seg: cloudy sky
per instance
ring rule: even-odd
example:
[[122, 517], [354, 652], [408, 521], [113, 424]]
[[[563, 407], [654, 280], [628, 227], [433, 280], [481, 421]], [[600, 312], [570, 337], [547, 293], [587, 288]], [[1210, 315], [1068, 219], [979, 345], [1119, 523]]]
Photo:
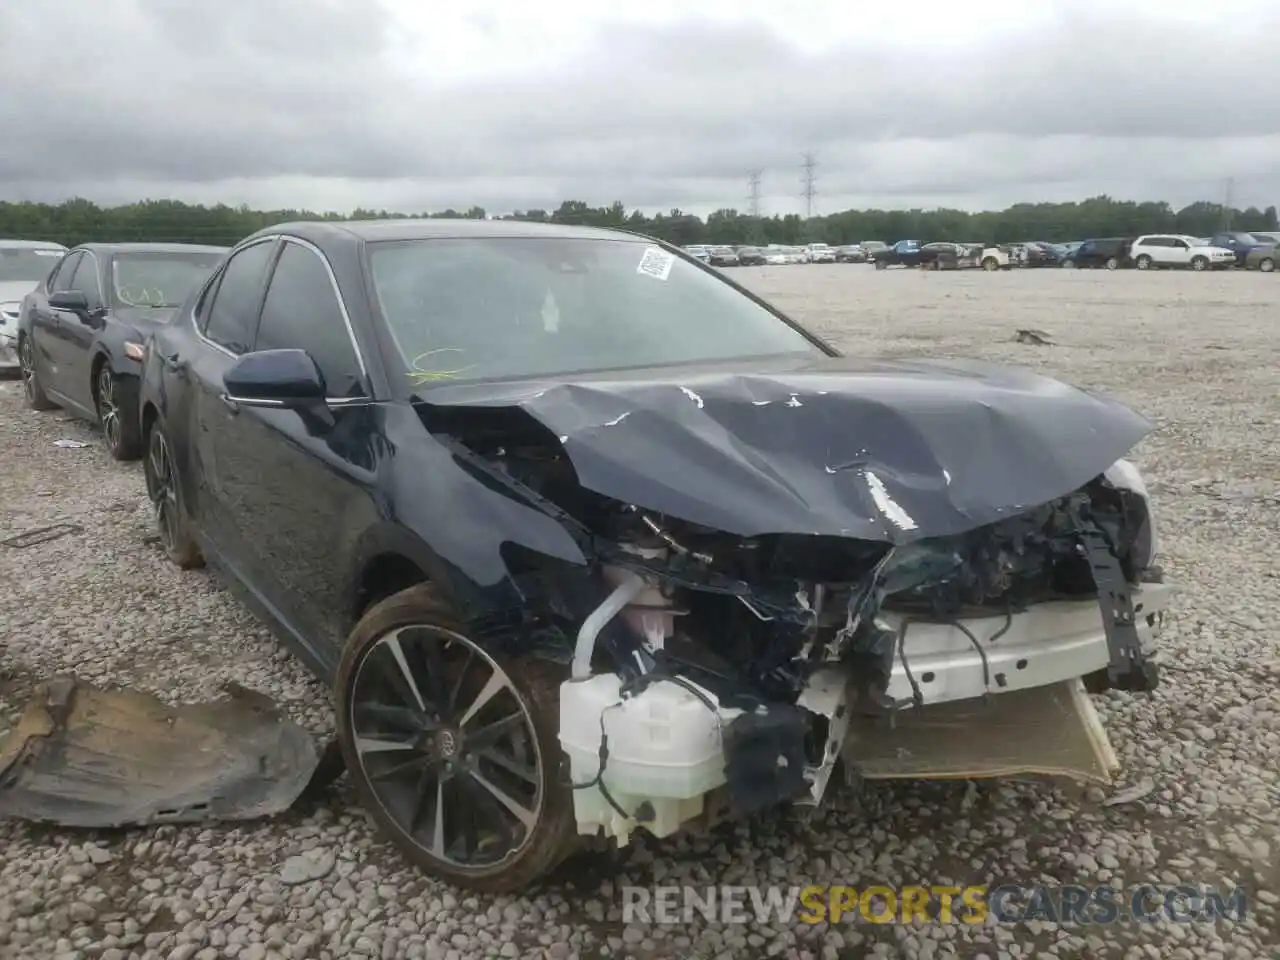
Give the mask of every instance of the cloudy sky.
[[563, 198], [705, 213], [719, 206], [747, 207], [749, 170], [760, 169], [764, 213], [801, 212], [801, 154], [817, 157], [815, 213], [865, 206], [1001, 207], [1016, 201], [1075, 199], [1103, 192], [1134, 199], [1222, 200], [1232, 177], [1236, 205], [1280, 203], [1280, 108], [1274, 52], [1280, 24], [1277, 0], [838, 0], [652, 0], [630, 4], [580, 0], [0, 0], [0, 198], [58, 201], [77, 194], [104, 204], [156, 198], [339, 210], [360, 206], [414, 211], [480, 205], [492, 212], [555, 206]]

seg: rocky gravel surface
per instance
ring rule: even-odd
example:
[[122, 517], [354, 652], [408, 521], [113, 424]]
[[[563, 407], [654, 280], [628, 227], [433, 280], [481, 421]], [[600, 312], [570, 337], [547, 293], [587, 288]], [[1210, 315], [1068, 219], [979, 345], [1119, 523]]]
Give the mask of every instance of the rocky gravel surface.
[[[77, 833], [0, 822], [0, 957], [189, 960], [290, 958], [655, 957], [990, 957], [1255, 958], [1280, 955], [1280, 395], [1280, 283], [1273, 276], [1067, 272], [935, 275], [847, 266], [741, 269], [732, 273], [850, 351], [876, 355], [962, 355], [1006, 360], [1116, 393], [1153, 418], [1159, 430], [1136, 451], [1156, 500], [1167, 573], [1186, 587], [1166, 628], [1164, 685], [1152, 696], [1112, 694], [1094, 698], [1124, 765], [1121, 785], [1133, 799], [1108, 806], [1105, 793], [1031, 783], [883, 785], [838, 793], [819, 813], [765, 817], [702, 837], [686, 837], [585, 856], [524, 897], [478, 897], [418, 876], [375, 836], [341, 780], [328, 797], [275, 820], [239, 825]], [[214, 698], [229, 679], [264, 692], [322, 737], [330, 727], [331, 698], [205, 571], [182, 573], [166, 562], [152, 538], [140, 467], [110, 462], [94, 430], [59, 414], [27, 411], [17, 383], [0, 383], [0, 538], [58, 521], [80, 524], [81, 532], [26, 549], [0, 548], [0, 731], [15, 719], [34, 683], [60, 672], [145, 689], [177, 702]], [[976, 925], [802, 924], [794, 918], [758, 923], [626, 924], [621, 915], [623, 885], [996, 883], [1247, 887], [1248, 916], [1242, 922]], [[1027, 346], [1012, 340], [1018, 327], [1046, 329], [1057, 345]], [[85, 447], [55, 447], [58, 439], [84, 439]]]

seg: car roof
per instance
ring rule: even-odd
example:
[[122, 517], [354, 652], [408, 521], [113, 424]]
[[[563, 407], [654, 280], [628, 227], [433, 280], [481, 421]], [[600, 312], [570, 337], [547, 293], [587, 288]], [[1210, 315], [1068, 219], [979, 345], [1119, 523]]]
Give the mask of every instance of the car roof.
[[78, 245], [76, 249], [82, 249], [104, 254], [125, 253], [168, 252], [201, 252], [223, 254], [231, 248], [220, 246], [181, 243], [141, 242], [124, 242], [118, 243], [90, 242]]
[[395, 220], [336, 221], [298, 221], [277, 224], [258, 231], [254, 236], [266, 236], [278, 233], [286, 233], [317, 242], [328, 240], [356, 239], [370, 242], [439, 239], [550, 237], [565, 239], [606, 239], [639, 242], [653, 242], [629, 231], [584, 226], [527, 221], [430, 218], [412, 218]]
[[57, 249], [66, 250], [67, 248], [62, 244], [51, 241], [38, 241], [32, 240], [0, 238], [0, 247], [11, 249]]

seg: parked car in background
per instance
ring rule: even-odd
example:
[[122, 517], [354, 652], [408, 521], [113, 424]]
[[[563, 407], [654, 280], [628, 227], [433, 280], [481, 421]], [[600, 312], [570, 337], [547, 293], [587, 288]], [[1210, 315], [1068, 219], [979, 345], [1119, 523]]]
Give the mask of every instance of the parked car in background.
[[722, 267], [734, 267], [739, 265], [740, 261], [737, 253], [731, 246], [713, 246], [708, 249], [708, 263], [713, 266]]
[[882, 250], [874, 251], [872, 255], [875, 268], [879, 270], [894, 266], [914, 267], [931, 264], [940, 251], [937, 247], [923, 244], [916, 240], [900, 240]]
[[764, 250], [765, 262], [770, 265], [788, 265], [794, 262], [791, 254], [782, 249], [776, 248]]
[[0, 371], [7, 373], [20, 369], [18, 349], [18, 325], [21, 303], [24, 297], [45, 280], [61, 258], [66, 254], [67, 248], [61, 244], [50, 242], [13, 239], [0, 239]]
[[696, 244], [683, 247], [684, 251], [699, 261], [706, 263], [710, 263], [710, 247], [707, 245]]
[[1014, 250], [1010, 250], [1011, 258], [1017, 265], [1030, 268], [1059, 267], [1063, 258], [1051, 244], [1039, 241], [1026, 241], [1011, 245]]
[[763, 265], [767, 262], [765, 253], [760, 248], [753, 246], [741, 246], [736, 251], [740, 265], [746, 266]]
[[1251, 235], [1260, 243], [1280, 246], [1280, 231], [1251, 231]]
[[1202, 244], [1200, 239], [1187, 235], [1144, 235], [1135, 239], [1129, 250], [1129, 256], [1137, 269], [1144, 270], [1155, 268], [1188, 268], [1199, 271], [1211, 269], [1225, 269], [1234, 265], [1236, 261], [1235, 255], [1230, 249]]
[[864, 240], [857, 243], [867, 254], [869, 260], [873, 259], [875, 254], [879, 251], [888, 249], [888, 244], [882, 241], [876, 240]]
[[142, 452], [138, 418], [139, 377], [148, 336], [169, 321], [182, 302], [212, 273], [228, 250], [223, 247], [179, 244], [92, 244], [72, 248], [45, 281], [23, 299], [19, 320], [19, 355], [26, 399], [32, 409], [45, 410], [61, 407], [100, 425], [110, 454], [117, 460], [136, 460]]
[[825, 243], [812, 243], [804, 248], [806, 262], [811, 263], [832, 263], [836, 262], [835, 250], [829, 245]]
[[954, 245], [957, 251], [957, 266], [961, 268], [981, 268], [989, 272], [1011, 268], [1012, 261], [1008, 248], [1003, 246], [986, 244], [979, 242], [961, 242]]
[[866, 263], [868, 259], [867, 251], [861, 246], [857, 244], [851, 244], [838, 247], [835, 251], [835, 261], [841, 263]]
[[1061, 266], [1065, 268], [1104, 268], [1112, 270], [1128, 265], [1128, 252], [1132, 241], [1128, 238], [1098, 238], [1084, 241], [1062, 261]]
[[1256, 269], [1262, 272], [1274, 272], [1280, 260], [1280, 246], [1272, 245], [1253, 248], [1247, 253], [1244, 265], [1245, 269]]
[[1273, 245], [1265, 243], [1250, 233], [1237, 231], [1225, 231], [1214, 234], [1210, 239], [1212, 246], [1228, 249], [1234, 254], [1237, 266], [1245, 266], [1250, 252], [1257, 249]]
[[[1152, 508], [1141, 475], [1127, 457], [1153, 426], [1117, 400], [1028, 372], [973, 360], [848, 358], [781, 312], [664, 245], [623, 232], [534, 222], [421, 220], [283, 223], [246, 238], [154, 337], [145, 364], [142, 417], [146, 487], [163, 551], [183, 568], [207, 562], [333, 693], [336, 735], [350, 786], [383, 837], [433, 879], [492, 893], [525, 892], [593, 837], [624, 844], [796, 805], [820, 806], [838, 760], [854, 775], [927, 778], [976, 770], [995, 776], [1050, 771], [1088, 776], [1115, 756], [1085, 689], [1155, 690], [1162, 620], [1177, 587], [1162, 581]], [[932, 724], [967, 724], [967, 737], [929, 736]]]

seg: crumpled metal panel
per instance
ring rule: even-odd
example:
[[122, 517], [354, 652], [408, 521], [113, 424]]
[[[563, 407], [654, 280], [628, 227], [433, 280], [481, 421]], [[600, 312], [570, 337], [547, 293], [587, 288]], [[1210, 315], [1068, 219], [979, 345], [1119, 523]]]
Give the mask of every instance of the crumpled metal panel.
[[438, 407], [520, 407], [559, 438], [584, 487], [625, 502], [740, 536], [788, 533], [839, 536], [894, 543], [965, 532], [1072, 492], [1125, 456], [1152, 428], [1150, 422], [1117, 401], [1024, 370], [972, 361], [871, 361], [834, 357], [772, 360], [718, 367], [669, 368], [552, 380], [441, 385], [423, 392], [422, 402]]
[[147, 694], [129, 690], [103, 690], [73, 679], [58, 679], [38, 688], [16, 727], [0, 745], [0, 816], [81, 828], [105, 828], [161, 823], [253, 819], [287, 810], [310, 785], [321, 755], [308, 731], [280, 715], [269, 698], [241, 687], [229, 688], [230, 700], [173, 707]]

